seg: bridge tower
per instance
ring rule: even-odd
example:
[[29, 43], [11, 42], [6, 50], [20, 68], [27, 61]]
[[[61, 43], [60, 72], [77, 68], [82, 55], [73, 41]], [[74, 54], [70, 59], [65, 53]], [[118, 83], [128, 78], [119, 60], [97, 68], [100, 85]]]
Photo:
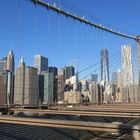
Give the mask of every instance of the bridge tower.
[[139, 77], [139, 82], [138, 80], [139, 83], [138, 83], [140, 87], [140, 36], [139, 34], [137, 37], [136, 35], [136, 39], [138, 44], [138, 69], [139, 73], [138, 71]]

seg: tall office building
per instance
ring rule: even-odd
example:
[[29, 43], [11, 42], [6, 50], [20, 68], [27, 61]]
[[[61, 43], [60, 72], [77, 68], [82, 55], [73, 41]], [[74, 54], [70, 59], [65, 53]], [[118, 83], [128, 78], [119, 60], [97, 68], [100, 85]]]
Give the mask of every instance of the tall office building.
[[10, 50], [8, 54], [7, 61], [7, 70], [13, 73], [14, 75], [14, 68], [15, 64], [14, 59], [14, 55], [12, 50]]
[[66, 69], [62, 68], [58, 70], [58, 75], [55, 76], [57, 77], [55, 77], [57, 81], [57, 99], [58, 103], [59, 103], [63, 102], [64, 98], [64, 91], [65, 77], [65, 70]]
[[48, 58], [45, 57], [40, 55], [35, 55], [34, 59], [35, 63], [35, 67], [38, 69], [38, 73], [41, 73], [43, 71], [47, 71], [48, 69]]
[[39, 102], [38, 103], [39, 99], [39, 94], [38, 79], [38, 72], [36, 68], [32, 67], [28, 67], [30, 66], [26, 67], [25, 68], [25, 76], [24, 91], [24, 105], [37, 106]]
[[109, 82], [109, 63], [108, 56], [108, 52], [106, 48], [104, 48], [103, 50], [102, 48], [101, 55], [101, 80], [105, 82], [105, 84]]
[[58, 71], [58, 75], [63, 75], [64, 78], [65, 76], [65, 72], [64, 68], [60, 68]]
[[38, 95], [39, 97], [38, 88], [38, 80], [37, 69], [32, 67], [26, 67], [24, 62], [23, 58], [21, 58], [18, 69], [16, 70], [15, 77], [15, 81], [14, 85], [15, 83], [14, 90], [14, 104], [21, 105], [27, 105], [25, 106], [32, 105], [38, 105]]
[[0, 59], [0, 70], [7, 70], [7, 57], [2, 57], [4, 58]]
[[75, 75], [75, 68], [72, 66], [65, 66], [64, 69], [65, 73], [64, 77], [65, 79], [69, 79], [70, 77]]
[[48, 69], [50, 73], [54, 73], [54, 75], [57, 75], [58, 71], [59, 70], [55, 67], [52, 66], [48, 68]]
[[8, 100], [8, 104], [13, 104], [14, 96], [14, 76], [13, 72], [7, 71], [7, 92]]
[[94, 82], [96, 85], [98, 82], [98, 75], [96, 74], [92, 74], [91, 77], [91, 82]]
[[39, 94], [41, 101], [42, 104], [46, 104], [51, 103], [52, 105], [53, 101], [53, 89], [54, 85], [53, 87], [54, 81], [54, 75], [53, 73], [45, 72], [41, 72], [41, 74], [39, 76]]
[[7, 103], [7, 72], [6, 71], [2, 71], [1, 69], [0, 74], [0, 105], [6, 105]]
[[57, 83], [56, 76], [58, 73], [58, 69], [55, 67], [49, 67], [49, 73], [53, 73], [53, 79], [54, 77], [53, 84], [53, 98], [54, 104], [57, 100]]
[[19, 67], [17, 69], [15, 73], [15, 77], [14, 88], [14, 104], [23, 105], [24, 103], [24, 91], [25, 77], [25, 63], [23, 59], [24, 58], [21, 58], [19, 63]]
[[64, 80], [64, 76], [62, 75], [58, 75], [56, 76], [57, 84], [57, 99], [58, 103], [63, 102], [64, 98], [64, 85], [65, 81]]
[[0, 82], [1, 80], [0, 85], [0, 104], [13, 104], [13, 98], [14, 88], [13, 90], [14, 86], [13, 84], [14, 80], [14, 56], [12, 51], [11, 49], [8, 55], [8, 57], [5, 57], [0, 60]]
[[0, 70], [0, 104], [2, 105], [6, 104], [8, 105], [13, 103], [13, 76], [12, 72], [10, 72], [6, 70]]
[[123, 78], [122, 83], [124, 85], [133, 85], [134, 83], [133, 70], [132, 59], [132, 55], [131, 46], [127, 45], [123, 45], [125, 46], [122, 46], [122, 80]]

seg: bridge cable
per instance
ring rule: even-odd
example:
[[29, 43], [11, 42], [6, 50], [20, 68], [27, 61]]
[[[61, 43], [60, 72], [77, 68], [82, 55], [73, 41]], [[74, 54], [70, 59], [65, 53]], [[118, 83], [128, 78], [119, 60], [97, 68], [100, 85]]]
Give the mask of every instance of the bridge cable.
[[80, 17], [72, 14], [63, 10], [62, 10], [59, 8], [57, 8], [53, 6], [48, 3], [41, 0], [32, 0], [30, 1], [35, 2], [40, 5], [54, 11], [55, 12], [59, 13], [65, 16], [67, 16], [75, 20], [82, 22], [86, 24], [88, 24], [96, 28], [98, 28], [102, 30], [105, 30], [107, 32], [120, 36], [127, 38], [129, 38], [135, 40], [136, 40], [136, 37], [134, 36], [119, 32], [120, 31], [111, 30], [113, 29], [107, 28], [105, 27], [100, 24], [101, 25], [92, 22], [83, 18]]
[[21, 38], [22, 34], [21, 36], [22, 32], [21, 27], [21, 0], [18, 0], [18, 7], [17, 12], [18, 16], [17, 14], [18, 18], [17, 16], [18, 20], [18, 24], [17, 22], [18, 26], [17, 24], [18, 34], [17, 32], [18, 36], [17, 39], [18, 37], [18, 43], [19, 51], [20, 59], [22, 55], [22, 51], [21, 40], [22, 36]]

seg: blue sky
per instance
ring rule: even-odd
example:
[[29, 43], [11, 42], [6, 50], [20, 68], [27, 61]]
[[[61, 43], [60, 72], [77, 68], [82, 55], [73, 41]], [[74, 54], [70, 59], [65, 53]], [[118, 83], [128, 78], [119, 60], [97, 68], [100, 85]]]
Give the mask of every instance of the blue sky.
[[[137, 51], [136, 44], [134, 41], [113, 35], [91, 27], [87, 25], [81, 23], [48, 10], [39, 6], [38, 5], [35, 9], [35, 5], [29, 0], [1, 0], [0, 9], [0, 43], [1, 49], [0, 54], [0, 58], [6, 56], [11, 47], [14, 51], [17, 67], [20, 56], [23, 55], [26, 63], [26, 65], [34, 65], [34, 54], [40, 54], [45, 56], [49, 58], [49, 65], [56, 66], [60, 68], [66, 65], [75, 65], [78, 67], [79, 71], [100, 61], [100, 52], [102, 48], [107, 48], [109, 52], [110, 63], [110, 72], [115, 71], [119, 68], [121, 68], [121, 45], [129, 44], [132, 45], [133, 51], [133, 56], [134, 68], [135, 74], [137, 71]], [[140, 21], [139, 10], [140, 0], [64, 0], [60, 0], [60, 4], [61, 8], [72, 13], [88, 19], [96, 23], [100, 23], [108, 27], [113, 28], [118, 28], [122, 31], [135, 35], [140, 34]], [[100, 64], [92, 68], [82, 74], [82, 76], [86, 75], [91, 72], [100, 74]], [[43, 0], [51, 4], [56, 3], [57, 7], [58, 5], [57, 0]], [[78, 8], [78, 12], [72, 10], [71, 6]], [[66, 7], [67, 3], [70, 3], [70, 8]]]

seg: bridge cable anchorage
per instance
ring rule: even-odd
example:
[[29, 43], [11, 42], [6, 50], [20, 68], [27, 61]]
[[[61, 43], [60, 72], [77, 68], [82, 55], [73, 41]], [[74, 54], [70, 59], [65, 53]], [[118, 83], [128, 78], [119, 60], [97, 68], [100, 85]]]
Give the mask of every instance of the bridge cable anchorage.
[[118, 31], [116, 31], [101, 25], [102, 24], [97, 24], [90, 21], [86, 19], [76, 15], [70, 13], [60, 9], [60, 8], [55, 7], [46, 2], [45, 2], [41, 0], [30, 0], [34, 3], [40, 5], [47, 8], [48, 9], [52, 10], [67, 17], [71, 17], [73, 19], [81, 22], [92, 26], [96, 28], [98, 28], [107, 32], [109, 32], [116, 35], [131, 39], [136, 40], [137, 40], [137, 37], [135, 36], [130, 35], [123, 33], [122, 33]]

